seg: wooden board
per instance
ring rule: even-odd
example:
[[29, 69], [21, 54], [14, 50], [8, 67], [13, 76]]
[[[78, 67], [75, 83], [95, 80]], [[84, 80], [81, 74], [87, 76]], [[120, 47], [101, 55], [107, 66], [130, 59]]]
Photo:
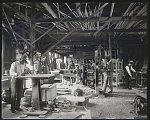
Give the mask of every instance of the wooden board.
[[20, 118], [24, 118], [28, 117], [28, 115], [21, 115]]
[[28, 111], [23, 113], [26, 115], [34, 115], [32, 116], [36, 115], [35, 116], [41, 115], [45, 115], [49, 112], [48, 111], [44, 111], [39, 110], [32, 112]]
[[64, 77], [76, 77], [75, 74], [70, 73], [66, 73], [61, 75]]
[[62, 107], [61, 112], [75, 112], [76, 110], [76, 108], [74, 107], [65, 107], [67, 108], [63, 108]]
[[30, 74], [32, 75], [19, 76], [16, 77], [19, 78], [47, 78], [54, 77], [54, 75], [52, 74], [33, 74], [35, 75]]
[[147, 99], [147, 89], [143, 88], [142, 90], [142, 88], [136, 89], [133, 88], [134, 92], [135, 90], [136, 95], [140, 96], [146, 99]]
[[60, 97], [65, 98], [70, 101], [73, 102], [83, 102], [87, 99], [85, 97], [81, 96], [75, 96], [67, 95], [63, 95]]
[[62, 119], [73, 119], [77, 118], [77, 117], [82, 115], [84, 113], [78, 112], [66, 112], [68, 113], [65, 112], [60, 114], [62, 115], [58, 117]]

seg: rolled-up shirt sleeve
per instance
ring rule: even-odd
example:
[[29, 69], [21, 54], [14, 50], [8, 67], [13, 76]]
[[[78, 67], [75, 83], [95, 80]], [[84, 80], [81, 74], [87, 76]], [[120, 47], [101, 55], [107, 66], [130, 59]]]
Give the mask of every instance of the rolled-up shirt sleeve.
[[131, 70], [134, 72], [136, 72], [135, 69], [134, 70], [132, 66], [131, 65]]
[[125, 67], [130, 77], [131, 76], [132, 77], [130, 70], [128, 66]]
[[14, 61], [11, 65], [10, 70], [10, 75], [13, 76], [17, 76], [17, 73], [15, 71], [15, 63]]

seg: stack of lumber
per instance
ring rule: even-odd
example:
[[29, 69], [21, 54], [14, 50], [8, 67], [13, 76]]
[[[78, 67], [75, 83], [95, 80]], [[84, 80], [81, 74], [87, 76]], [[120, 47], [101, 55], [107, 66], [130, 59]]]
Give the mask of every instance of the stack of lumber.
[[70, 94], [71, 93], [69, 88], [68, 85], [61, 84], [57, 84], [57, 94], [60, 95]]
[[30, 107], [31, 106], [32, 92], [32, 88], [28, 88], [30, 89], [26, 89], [24, 93], [24, 98], [23, 105], [26, 107]]
[[95, 94], [95, 90], [87, 86], [86, 86], [79, 84], [75, 84], [75, 83], [71, 85], [66, 85], [59, 83], [57, 83], [57, 93], [58, 95], [62, 95], [69, 94], [74, 95], [75, 91], [78, 89], [82, 90], [83, 92], [83, 96], [88, 96], [94, 94]]

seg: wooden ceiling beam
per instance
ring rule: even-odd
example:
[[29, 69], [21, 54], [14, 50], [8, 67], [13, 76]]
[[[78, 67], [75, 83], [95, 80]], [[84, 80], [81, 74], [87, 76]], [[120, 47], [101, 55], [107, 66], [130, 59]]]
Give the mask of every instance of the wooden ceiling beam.
[[[146, 16], [123, 16], [121, 17], [110, 17], [108, 18], [112, 21], [132, 21], [145, 20], [146, 22], [147, 18]], [[38, 23], [46, 23], [59, 22], [60, 20], [60, 18], [56, 18], [52, 19], [38, 19], [40, 20], [36, 19], [35, 22]], [[83, 17], [78, 17], [80, 18], [67, 18], [62, 22], [81, 22], [87, 19], [87, 17], [81, 18]], [[93, 17], [87, 21], [94, 22], [98, 21], [101, 22], [107, 22], [106, 19], [107, 21], [108, 17]]]
[[[135, 21], [126, 21], [122, 25], [121, 28], [126, 28], [127, 29], [131, 28], [135, 24]], [[133, 15], [136, 11], [139, 11], [139, 8], [141, 8], [141, 6], [137, 6], [130, 12], [129, 16], [133, 16]], [[141, 15], [141, 13], [140, 12], [137, 13], [137, 16]], [[119, 36], [120, 36], [125, 33], [122, 33]], [[144, 7], [143, 8], [144, 8]], [[141, 11], [141, 10], [140, 10]], [[139, 13], [140, 13], [140, 14]]]
[[87, 6], [88, 4], [86, 2], [85, 9], [85, 16], [88, 17]]
[[[60, 12], [61, 12], [59, 8], [59, 6], [58, 2], [56, 7], [55, 3], [53, 3], [54, 5], [57, 9], [59, 18], [60, 18]], [[69, 31], [70, 29], [70, 27], [67, 22], [64, 22], [65, 26]], [[58, 17], [57, 16], [57, 18], [58, 18]]]
[[[54, 11], [52, 9], [47, 3], [41, 3], [45, 8], [54, 18], [58, 18], [58, 17]], [[70, 29], [68, 24], [67, 23], [63, 23], [66, 25], [66, 28]], [[59, 26], [62, 28], [63, 28], [61, 25]]]
[[109, 4], [110, 3], [106, 3], [102, 5], [95, 13], [90, 16], [84, 21], [81, 23], [81, 25], [75, 26], [77, 27], [72, 30], [66, 35], [59, 40], [56, 44], [52, 46], [43, 53], [44, 54], [46, 54], [54, 48], [64, 40], [73, 33], [76, 29], [82, 25], [86, 22], [89, 21], [87, 20], [94, 16], [94, 14], [97, 14], [97, 12]]
[[[58, 41], [58, 40], [49, 34], [47, 34], [49, 37], [56, 41]], [[35, 29], [36, 31], [42, 34], [44, 31], [42, 30]]]
[[[18, 34], [18, 33], [13, 30], [14, 34], [16, 34], [16, 36], [17, 36], [21, 39], [26, 43], [32, 47], [34, 50], [34, 46], [24, 38]], [[6, 25], [5, 23], [5, 27], [10, 30], [12, 30]]]
[[62, 42], [61, 41], [60, 45], [97, 45], [97, 47], [100, 43], [100, 41], [94, 42], [64, 42], [66, 41]]
[[[80, 17], [83, 17], [83, 15], [82, 15], [80, 7], [77, 9], [77, 11]], [[76, 3], [76, 7], [80, 5], [80, 3]]]
[[[65, 18], [61, 18], [59, 22], [58, 22], [48, 30], [44, 33], [38, 38], [34, 41], [31, 43], [33, 44], [38, 41], [47, 34], [55, 27], [61, 22], [65, 20], [67, 17], [63, 17]], [[74, 12], [79, 6], [73, 10]], [[70, 15], [72, 13], [70, 12], [68, 15]]]
[[11, 30], [15, 40], [17, 41], [17, 39], [11, 25], [5, 12], [4, 8], [2, 9], [5, 17]]
[[113, 12], [115, 3], [112, 3], [110, 14], [110, 17], [112, 17]]
[[[76, 8], [76, 11], [74, 11], [78, 19], [78, 17], [83, 17], [82, 12], [81, 14], [80, 6], [77, 10]], [[81, 28], [84, 32], [85, 28], [81, 25]], [[76, 3], [76, 7], [81, 5], [80, 4], [80, 3]], [[81, 23], [82, 22], [78, 22], [77, 24], [81, 24]]]
[[[105, 29], [107, 30], [103, 30], [99, 31], [103, 33], [104, 32], [145, 32], [148, 30], [146, 29], [115, 29], [109, 30], [111, 29]], [[91, 33], [92, 34], [98, 31], [96, 30], [89, 30], [81, 31], [83, 30], [78, 30], [72, 33], [73, 34], [90, 34]], [[60, 31], [54, 30], [49, 33], [50, 34], [67, 34], [71, 31]]]
[[[130, 4], [123, 15], [121, 16], [128, 16], [129, 9], [130, 11], [131, 9], [134, 5], [136, 3], [130, 3]], [[119, 21], [115, 27], [116, 30], [123, 22], [124, 21]]]
[[[127, 25], [127, 30], [129, 25], [130, 27], [130, 21], [126, 21], [121, 25], [120, 30], [122, 28], [126, 28]], [[138, 10], [140, 6], [136, 6], [135, 9], [130, 12], [129, 16], [133, 16], [133, 14], [136, 13], [134, 12]], [[131, 21], [132, 25], [131, 23], [131, 27], [134, 23], [134, 21]]]

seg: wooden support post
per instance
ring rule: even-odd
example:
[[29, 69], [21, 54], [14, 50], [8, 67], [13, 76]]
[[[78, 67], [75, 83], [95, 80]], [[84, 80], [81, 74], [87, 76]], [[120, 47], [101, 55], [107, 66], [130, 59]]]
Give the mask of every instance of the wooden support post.
[[[32, 79], [32, 109], [35, 110], [40, 110], [40, 96], [39, 92], [36, 92], [40, 90], [39, 89], [40, 80], [34, 79]], [[35, 9], [35, 5], [33, 2], [32, 6], [31, 19], [31, 29], [30, 34], [31, 32], [30, 36], [31, 42], [35, 41], [35, 25], [33, 16], [34, 16]], [[32, 64], [34, 67], [33, 58], [33, 53], [32, 56]], [[32, 51], [33, 51], [32, 47], [31, 50]]]
[[1, 68], [2, 72], [2, 76], [4, 72], [4, 58], [5, 46], [4, 33], [4, 28], [2, 26], [2, 70]]
[[111, 43], [110, 32], [109, 35], [109, 54], [112, 59], [112, 54], [111, 47]]
[[13, 30], [11, 25], [5, 12], [4, 9], [2, 9], [7, 21], [12, 32], [15, 40], [18, 42]]
[[33, 102], [32, 100], [32, 106], [33, 110], [40, 110], [40, 104], [39, 93], [37, 92], [39, 89], [39, 83], [38, 85], [39, 81], [40, 80], [34, 79], [32, 79], [32, 98]]
[[[12, 30], [14, 33], [15, 34], [25, 42], [29, 45], [30, 45], [30, 48], [31, 46], [34, 50], [34, 46], [29, 42], [21, 36], [16, 32], [13, 30]], [[11, 28], [5, 24], [5, 27], [9, 29], [10, 31], [11, 29]]]

